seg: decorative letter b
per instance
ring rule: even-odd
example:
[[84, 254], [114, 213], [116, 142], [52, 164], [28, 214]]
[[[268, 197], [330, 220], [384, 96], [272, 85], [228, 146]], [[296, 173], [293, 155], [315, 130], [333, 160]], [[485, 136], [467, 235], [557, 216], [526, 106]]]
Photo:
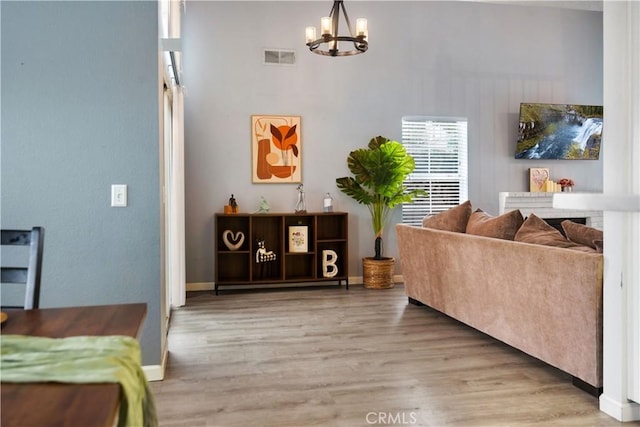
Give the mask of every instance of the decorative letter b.
[[335, 251], [331, 250], [322, 250], [322, 259], [323, 277], [327, 277], [327, 278], [336, 276], [338, 272], [338, 269], [336, 265], [337, 259], [337, 255]]

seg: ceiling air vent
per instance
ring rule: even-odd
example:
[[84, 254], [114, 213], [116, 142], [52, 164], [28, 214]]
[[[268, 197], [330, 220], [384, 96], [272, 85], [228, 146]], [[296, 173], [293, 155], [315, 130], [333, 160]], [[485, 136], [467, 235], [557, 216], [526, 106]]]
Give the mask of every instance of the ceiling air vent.
[[294, 50], [270, 49], [264, 49], [264, 64], [285, 65], [294, 65], [296, 61], [296, 55]]

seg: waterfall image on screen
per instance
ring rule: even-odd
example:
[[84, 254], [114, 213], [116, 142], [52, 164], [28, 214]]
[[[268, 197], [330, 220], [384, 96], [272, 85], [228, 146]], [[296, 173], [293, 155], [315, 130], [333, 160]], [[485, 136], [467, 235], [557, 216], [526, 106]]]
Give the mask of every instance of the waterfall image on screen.
[[598, 160], [602, 137], [603, 115], [603, 106], [525, 103], [521, 103], [520, 109], [519, 127], [515, 158], [520, 159], [554, 159], [577, 160]]

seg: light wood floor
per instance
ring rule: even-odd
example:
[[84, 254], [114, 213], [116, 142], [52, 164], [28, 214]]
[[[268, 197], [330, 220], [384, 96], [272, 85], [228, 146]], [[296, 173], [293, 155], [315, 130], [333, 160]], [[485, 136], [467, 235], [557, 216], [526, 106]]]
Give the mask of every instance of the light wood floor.
[[342, 287], [242, 292], [224, 291], [217, 297], [206, 291], [190, 295], [186, 307], [174, 310], [170, 327], [168, 368], [165, 381], [152, 383], [161, 426], [360, 426], [383, 425], [444, 426], [620, 426], [619, 422], [598, 411], [598, 399], [572, 386], [570, 376], [430, 309], [408, 304], [402, 285], [390, 290], [370, 290], [354, 285], [348, 292]]

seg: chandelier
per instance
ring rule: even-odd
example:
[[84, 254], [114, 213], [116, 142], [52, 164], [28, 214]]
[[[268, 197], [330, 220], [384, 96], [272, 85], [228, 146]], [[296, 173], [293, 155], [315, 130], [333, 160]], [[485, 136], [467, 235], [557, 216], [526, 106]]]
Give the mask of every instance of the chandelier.
[[[347, 56], [359, 54], [365, 52], [368, 48], [368, 41], [367, 20], [359, 17], [356, 21], [356, 35], [354, 36], [351, 28], [351, 24], [342, 0], [335, 0], [332, 8], [328, 17], [321, 17], [321, 34], [320, 38], [316, 38], [316, 27], [307, 27], [305, 31], [306, 35], [306, 44], [310, 49], [314, 53], [327, 56]], [[349, 34], [348, 36], [338, 36], [340, 11], [341, 9], [345, 18]], [[340, 50], [339, 42], [345, 42], [348, 47], [346, 50]], [[352, 42], [353, 47], [349, 46]]]

